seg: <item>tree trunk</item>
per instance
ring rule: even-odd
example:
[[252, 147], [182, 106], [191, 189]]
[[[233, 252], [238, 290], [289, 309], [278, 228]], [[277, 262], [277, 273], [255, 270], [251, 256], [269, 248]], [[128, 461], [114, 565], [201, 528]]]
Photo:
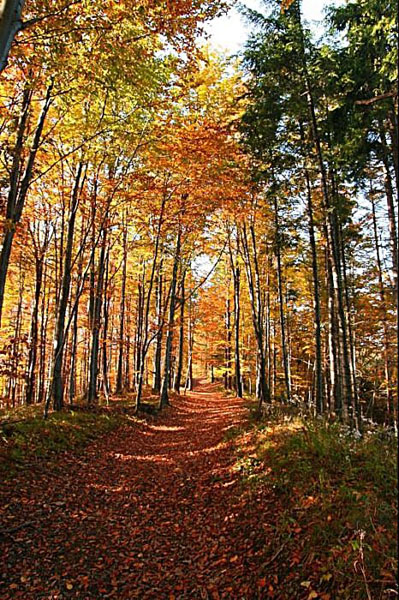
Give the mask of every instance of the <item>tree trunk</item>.
[[135, 368], [134, 378], [137, 395], [136, 396], [136, 404], [140, 403], [141, 394], [140, 381], [141, 359], [141, 354], [143, 330], [143, 322], [144, 300], [144, 293], [143, 286], [144, 274], [138, 284], [138, 293], [137, 306], [136, 325], [135, 348], [135, 354], [134, 358]]
[[347, 263], [343, 237], [342, 226], [340, 226], [340, 240], [342, 268], [345, 311], [346, 320], [348, 331], [348, 335], [350, 359], [350, 370], [353, 402], [354, 406], [354, 412], [353, 419], [357, 429], [362, 430], [362, 420], [361, 409], [358, 397], [356, 371], [356, 359], [352, 319], [351, 314], [349, 293], [347, 275]]
[[97, 388], [99, 365], [100, 335], [103, 300], [104, 280], [105, 265], [107, 238], [107, 219], [104, 220], [100, 254], [97, 273], [97, 282], [95, 290], [94, 309], [92, 329], [92, 338], [90, 360], [90, 371], [88, 393], [88, 404], [92, 405], [96, 402], [98, 397]]
[[181, 241], [181, 228], [179, 227], [174, 258], [172, 277], [170, 295], [170, 299], [168, 325], [163, 369], [159, 406], [161, 409], [169, 403], [169, 397], [168, 392], [170, 384], [171, 359], [172, 353], [173, 332], [176, 301], [177, 273], [180, 261]]
[[291, 397], [291, 385], [288, 359], [286, 335], [285, 324], [284, 305], [282, 283], [282, 275], [281, 252], [278, 208], [277, 197], [274, 195], [274, 208], [275, 230], [275, 247], [277, 263], [277, 273], [278, 289], [279, 303], [280, 325], [284, 373], [286, 392], [287, 396], [286, 400], [290, 403]]
[[18, 365], [19, 361], [19, 353], [22, 318], [22, 307], [25, 276], [25, 272], [22, 271], [22, 265], [20, 261], [19, 268], [19, 286], [18, 301], [15, 322], [13, 338], [11, 342], [11, 366], [9, 378], [9, 394], [13, 408], [15, 407], [18, 396], [17, 392], [19, 379]]
[[127, 227], [124, 222], [123, 237], [123, 257], [122, 280], [120, 308], [119, 344], [118, 363], [117, 374], [116, 393], [120, 394], [122, 392], [124, 379], [123, 374], [124, 339], [125, 312], [126, 296], [126, 285], [127, 263]]
[[110, 251], [108, 247], [106, 258], [104, 289], [103, 314], [102, 343], [102, 370], [103, 390], [107, 405], [109, 404], [110, 387], [108, 373], [108, 337], [109, 315], [109, 307], [110, 299], [107, 294], [107, 292], [109, 281], [109, 267]]
[[395, 212], [393, 188], [386, 136], [383, 127], [382, 123], [379, 123], [382, 152], [382, 159], [385, 172], [384, 185], [386, 193], [390, 239], [390, 246], [392, 263], [395, 276], [396, 280], [398, 276], [397, 245], [398, 243], [397, 236], [397, 226], [395, 216]]
[[[259, 273], [257, 255], [257, 248], [255, 236], [255, 231], [253, 225], [250, 226], [252, 245], [252, 260], [251, 259], [251, 252], [249, 247], [246, 227], [244, 223], [241, 234], [242, 240], [242, 252], [246, 273], [249, 292], [252, 318], [257, 348], [257, 360], [259, 371], [259, 386], [257, 390], [257, 396], [259, 403], [259, 408], [261, 408], [263, 402], [270, 403], [270, 392], [267, 383], [267, 377], [264, 350], [264, 336], [262, 318], [262, 305], [260, 291]], [[254, 266], [251, 265], [253, 260]]]
[[238, 260], [239, 251], [239, 237], [237, 234], [237, 252], [234, 259], [230, 244], [229, 242], [230, 263], [233, 276], [234, 302], [234, 352], [235, 374], [235, 386], [237, 397], [242, 399], [243, 395], [241, 372], [240, 347], [240, 311], [241, 307], [240, 302], [240, 268]]
[[155, 347], [153, 365], [153, 370], [154, 374], [153, 381], [153, 389], [154, 393], [159, 393], [161, 388], [161, 360], [162, 350], [163, 328], [162, 324], [163, 320], [163, 287], [162, 264], [162, 259], [158, 269], [156, 292], [156, 322], [157, 332], [155, 340]]
[[323, 414], [323, 382], [322, 359], [321, 324], [320, 297], [318, 273], [318, 265], [315, 233], [312, 197], [309, 174], [308, 170], [305, 167], [305, 174], [307, 193], [307, 205], [309, 224], [309, 237], [311, 249], [312, 261], [313, 291], [314, 315], [315, 322], [314, 326], [315, 338], [315, 401], [317, 414]]
[[21, 17], [25, 2], [25, 0], [3, 0], [0, 6], [0, 73], [5, 69], [12, 43], [16, 35], [20, 31], [22, 24]]
[[45, 398], [46, 372], [47, 337], [49, 314], [49, 294], [46, 295], [46, 291], [47, 269], [45, 264], [44, 266], [43, 281], [43, 291], [40, 312], [40, 343], [39, 366], [38, 396], [37, 401], [40, 402]]
[[178, 394], [180, 391], [182, 374], [183, 366], [184, 344], [184, 323], [185, 301], [185, 278], [186, 272], [184, 271], [182, 275], [181, 283], [180, 314], [179, 334], [178, 353], [176, 372], [174, 382], [174, 389]]
[[145, 293], [144, 288], [144, 277], [143, 280], [143, 295], [142, 299], [143, 307], [143, 315], [142, 334], [140, 342], [137, 348], [138, 358], [138, 380], [136, 400], [136, 410], [138, 410], [140, 405], [143, 385], [143, 380], [147, 362], [146, 359], [151, 340], [149, 340], [149, 323], [150, 307], [154, 283], [161, 240], [161, 233], [163, 222], [164, 211], [166, 203], [166, 196], [164, 196], [162, 202], [160, 214], [157, 228], [155, 246], [150, 277], [145, 305], [144, 308], [144, 297]]
[[72, 196], [68, 223], [67, 240], [61, 290], [55, 333], [55, 349], [53, 359], [53, 365], [48, 396], [45, 407], [45, 417], [47, 417], [51, 399], [53, 400], [53, 408], [58, 411], [62, 409], [63, 405], [64, 385], [62, 374], [62, 369], [65, 338], [65, 323], [67, 307], [69, 299], [71, 279], [72, 256], [76, 216], [79, 203], [79, 189], [83, 166], [82, 162], [80, 162], [77, 171]]
[[396, 409], [393, 397], [392, 390], [390, 355], [389, 333], [388, 318], [388, 313], [385, 290], [383, 279], [383, 274], [378, 233], [378, 231], [375, 204], [372, 189], [370, 195], [372, 210], [374, 239], [375, 247], [378, 276], [379, 292], [382, 312], [384, 344], [384, 362], [386, 386], [387, 411], [388, 421], [396, 428], [397, 420]]
[[[300, 11], [298, 7], [296, 15], [300, 30], [302, 49], [302, 63], [303, 77], [306, 93], [309, 118], [312, 135], [320, 173], [324, 214], [327, 237], [327, 245], [330, 256], [329, 260], [331, 271], [333, 287], [336, 303], [339, 329], [337, 340], [338, 347], [343, 366], [343, 379], [342, 396], [346, 403], [346, 407], [350, 415], [351, 427], [353, 423], [353, 395], [350, 365], [347, 325], [345, 315], [343, 292], [342, 269], [340, 258], [340, 249], [338, 235], [338, 221], [336, 204], [331, 202], [326, 168], [317, 121], [315, 103], [307, 65]], [[335, 186], [333, 181], [333, 191]]]
[[[193, 359], [194, 337], [194, 330], [192, 308], [192, 299], [193, 298], [189, 297], [189, 304], [188, 327], [187, 336], [188, 344], [188, 348], [187, 371], [184, 392], [185, 394], [187, 390], [192, 391], [193, 389]], [[211, 382], [214, 383], [214, 377], [213, 366], [212, 364], [211, 371]]]
[[14, 149], [14, 156], [11, 170], [9, 194], [7, 199], [6, 218], [6, 226], [0, 258], [0, 325], [2, 315], [5, 287], [12, 246], [15, 230], [21, 218], [32, 175], [34, 165], [40, 141], [47, 114], [51, 104], [51, 99], [50, 99], [53, 83], [48, 86], [44, 103], [37, 124], [23, 175], [20, 184], [21, 167], [24, 136], [27, 123], [32, 94], [28, 86], [25, 90], [21, 116], [18, 127], [16, 145]]
[[36, 257], [35, 263], [36, 271], [36, 276], [34, 300], [31, 321], [31, 325], [29, 339], [29, 345], [30, 343], [28, 362], [27, 385], [25, 399], [27, 405], [33, 404], [36, 385], [36, 367], [37, 357], [38, 335], [39, 314], [40, 300], [43, 278], [43, 268], [44, 256], [42, 255]]
[[[227, 296], [225, 306], [225, 326], [226, 334], [225, 357], [225, 364], [224, 385], [225, 389], [231, 389], [232, 385], [231, 368], [231, 340], [232, 336], [231, 327], [231, 313], [230, 298]], [[229, 292], [229, 284], [227, 287], [228, 294]]]

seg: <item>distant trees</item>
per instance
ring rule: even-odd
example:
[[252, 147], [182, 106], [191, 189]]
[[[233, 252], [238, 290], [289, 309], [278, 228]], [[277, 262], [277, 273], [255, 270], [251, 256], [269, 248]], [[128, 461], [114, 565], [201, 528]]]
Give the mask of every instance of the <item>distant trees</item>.
[[[238, 395], [255, 394], [261, 411], [274, 402], [295, 403], [319, 415], [331, 415], [359, 428], [366, 417], [395, 424], [397, 416], [397, 358], [395, 297], [398, 275], [398, 190], [395, 16], [392, 0], [359, 2], [328, 10], [329, 37], [316, 44], [302, 19], [300, 2], [265, 1], [264, 14], [248, 11], [255, 28], [243, 55], [244, 76], [224, 58], [194, 47], [202, 21], [225, 9], [224, 3], [209, 0], [201, 2], [147, 2], [142, 5], [92, 2], [90, 10], [76, 2], [51, 6], [36, 2], [25, 5], [24, 18], [31, 25], [20, 32], [0, 81], [2, 104], [0, 182], [1, 203], [0, 296], [1, 335], [0, 388], [3, 405], [43, 402], [46, 412], [83, 399], [90, 405], [131, 390], [139, 409], [146, 394], [153, 392], [162, 408], [174, 393], [192, 388], [194, 375], [204, 373]], [[197, 272], [202, 263], [209, 264], [211, 277]], [[77, 27], [72, 31], [66, 25], [73, 19]]]
[[[11, 56], [8, 70], [16, 75], [1, 80], [5, 110], [0, 135], [4, 143], [1, 183], [4, 209], [0, 261], [0, 300], [4, 300], [2, 329], [3, 351], [0, 364], [0, 386], [5, 405], [43, 402], [45, 414], [83, 398], [91, 406], [114, 391], [119, 394], [135, 389], [137, 409], [152, 377], [162, 405], [168, 402], [169, 390], [193, 385], [193, 300], [185, 286], [196, 288], [190, 261], [204, 242], [205, 222], [219, 204], [221, 190], [226, 181], [230, 148], [236, 146], [225, 123], [235, 97], [226, 102], [224, 88], [237, 84], [237, 75], [221, 80], [222, 59], [209, 55], [206, 62], [197, 58], [189, 74], [170, 55], [158, 56], [160, 40], [154, 32], [150, 41], [133, 40], [133, 52], [148, 50], [127, 77], [128, 62], [122, 66], [123, 54], [131, 61], [128, 46], [115, 53], [116, 69], [108, 72], [107, 57], [102, 53], [93, 72], [98, 79], [107, 76], [106, 86], [98, 88], [87, 75], [93, 67], [83, 48], [80, 74], [73, 63], [56, 65], [43, 56], [41, 65], [28, 50], [22, 65]], [[181, 31], [171, 19], [170, 42], [191, 44], [199, 19], [219, 9], [221, 5], [210, 3], [202, 15], [194, 4], [186, 9], [177, 2], [172, 11], [181, 17]], [[125, 35], [132, 25], [131, 14], [120, 32]], [[60, 85], [60, 73], [66, 77], [72, 89]], [[24, 244], [32, 245], [28, 255], [24, 257]], [[48, 78], [47, 88], [40, 77], [45, 71]], [[22, 80], [28, 70], [29, 82]], [[24, 272], [27, 259], [31, 268]]]
[[[290, 369], [285, 331], [284, 302], [282, 291], [282, 251], [279, 220], [286, 229], [291, 217], [283, 208], [288, 199], [293, 211], [298, 213], [300, 204], [306, 199], [314, 310], [314, 381], [312, 387], [317, 412], [332, 410], [355, 426], [360, 426], [362, 410], [359, 399], [359, 365], [357, 357], [356, 310], [356, 282], [352, 269], [358, 270], [361, 266], [354, 267], [351, 246], [357, 239], [355, 222], [361, 209], [361, 200], [353, 201], [349, 191], [355, 187], [367, 190], [371, 164], [379, 159], [384, 175], [375, 186], [383, 185], [387, 199], [386, 219], [389, 224], [392, 268], [396, 274], [395, 210], [392, 203], [393, 193], [389, 180], [395, 177], [395, 108], [391, 91], [395, 79], [394, 48], [394, 5], [387, 2], [383, 10], [371, 1], [365, 6], [353, 1], [343, 8], [329, 10], [332, 30], [346, 32], [348, 44], [315, 46], [302, 22], [299, 1], [294, 1], [283, 11], [278, 2], [265, 2], [266, 15], [253, 12], [248, 14], [258, 29], [248, 43], [243, 60], [251, 77], [248, 83], [250, 102], [243, 119], [242, 129], [247, 147], [253, 158], [256, 175], [275, 215], [275, 249], [280, 317], [281, 350], [287, 399], [290, 395], [289, 388]], [[370, 106], [375, 115], [365, 114], [364, 106]], [[395, 420], [395, 408], [391, 404], [390, 419]], [[394, 358], [394, 346], [391, 334], [391, 363]], [[322, 339], [322, 330], [329, 334]], [[324, 344], [325, 360], [321, 359]], [[319, 278], [323, 271], [326, 279]]]

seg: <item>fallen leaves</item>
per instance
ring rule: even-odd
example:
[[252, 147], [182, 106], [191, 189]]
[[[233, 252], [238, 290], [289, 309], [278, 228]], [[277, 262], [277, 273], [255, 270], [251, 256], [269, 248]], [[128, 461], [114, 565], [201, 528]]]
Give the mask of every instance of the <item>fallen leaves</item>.
[[13, 480], [13, 488], [3, 492], [2, 506], [7, 506], [5, 523], [11, 515], [13, 528], [34, 518], [36, 527], [18, 529], [18, 542], [14, 536], [6, 540], [5, 561], [7, 569], [1, 577], [8, 592], [1, 597], [10, 600], [20, 593], [26, 598], [74, 598], [111, 596], [120, 599], [165, 597], [170, 600], [191, 597], [220, 600], [242, 596], [248, 598], [257, 593], [260, 567], [268, 529], [261, 526], [271, 518], [267, 511], [259, 512], [260, 498], [249, 499], [238, 486], [239, 479], [232, 469], [236, 459], [234, 446], [221, 438], [226, 427], [236, 425], [246, 414], [242, 401], [215, 394], [211, 395], [198, 393], [174, 401], [174, 407], [158, 418], [156, 425], [139, 422], [121, 428], [95, 441], [80, 455], [69, 453], [54, 459], [47, 475], [32, 471]]
[[[317, 547], [308, 545], [322, 502], [317, 490], [302, 495], [296, 486], [290, 513], [281, 502], [281, 493], [275, 492], [273, 486], [279, 476], [273, 464], [251, 459], [247, 466], [255, 476], [267, 474], [259, 485], [242, 486], [246, 469], [236, 470], [254, 450], [255, 441], [253, 429], [228, 442], [222, 440], [223, 430], [246, 417], [242, 401], [200, 391], [174, 401], [174, 406], [158, 417], [156, 425], [142, 421], [127, 425], [93, 442], [80, 456], [71, 452], [55, 458], [44, 473], [33, 470], [14, 479], [12, 484], [1, 492], [0, 503], [4, 508], [0, 530], [8, 529], [10, 535], [4, 536], [3, 568], [0, 574], [1, 600], [36, 598], [59, 600], [110, 597], [120, 600], [187, 599], [223, 600], [238, 599], [317, 600], [352, 599], [337, 581], [334, 566], [322, 561]], [[392, 580], [393, 564], [388, 558], [379, 571], [381, 579]], [[336, 523], [336, 512], [326, 506], [322, 526]], [[275, 439], [286, 431], [268, 428]], [[379, 539], [386, 535], [386, 529], [377, 524]], [[345, 558], [338, 549], [335, 558], [343, 564]]]

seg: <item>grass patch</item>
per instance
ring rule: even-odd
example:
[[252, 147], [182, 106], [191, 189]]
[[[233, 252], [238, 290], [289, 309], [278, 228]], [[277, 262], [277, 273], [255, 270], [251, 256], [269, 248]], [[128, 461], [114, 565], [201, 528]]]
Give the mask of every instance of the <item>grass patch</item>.
[[103, 412], [77, 411], [53, 413], [45, 421], [41, 416], [37, 415], [27, 419], [3, 424], [0, 428], [0, 472], [3, 477], [9, 478], [34, 461], [41, 458], [47, 458], [64, 451], [81, 447], [98, 437], [107, 433], [130, 419], [126, 415]]
[[371, 598], [397, 598], [396, 574], [397, 556], [397, 441], [384, 430], [376, 428], [358, 439], [342, 426], [319, 420], [303, 420], [300, 416], [280, 414], [269, 416], [268, 421], [248, 422], [254, 449], [249, 456], [245, 454], [245, 448], [240, 448], [236, 468], [241, 472], [245, 487], [266, 486], [275, 497], [279, 508], [275, 525], [275, 541], [268, 547], [265, 562], [278, 550], [284, 540], [284, 547], [276, 564], [269, 568], [277, 570], [286, 594], [277, 597], [309, 598], [357, 600]]
[[[139, 416], [135, 416], [136, 396], [135, 391], [126, 391], [120, 396], [112, 394], [108, 402], [102, 394], [94, 406], [88, 407], [85, 398], [79, 398], [74, 406], [66, 405], [62, 412], [52, 412], [45, 421], [43, 417], [43, 404], [36, 404], [11, 408], [4, 407], [0, 409], [0, 477], [8, 479], [31, 464], [43, 458], [50, 458], [58, 453], [83, 447], [93, 440], [124, 424], [131, 424], [144, 421], [158, 413], [159, 396], [152, 394], [151, 388], [145, 387], [143, 391], [143, 406]], [[171, 394], [172, 400], [176, 396]]]

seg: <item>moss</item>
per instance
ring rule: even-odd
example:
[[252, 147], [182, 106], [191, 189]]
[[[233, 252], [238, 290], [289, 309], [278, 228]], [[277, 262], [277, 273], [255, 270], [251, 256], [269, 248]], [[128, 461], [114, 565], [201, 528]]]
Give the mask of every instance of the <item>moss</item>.
[[61, 452], [81, 447], [98, 437], [107, 433], [124, 423], [129, 421], [129, 417], [119, 414], [110, 414], [94, 412], [72, 411], [51, 414], [47, 420], [37, 416], [13, 423], [5, 423], [2, 428], [0, 471], [4, 477], [11, 477], [19, 470], [37, 458], [48, 458]]
[[[384, 585], [393, 587], [395, 578], [394, 573], [397, 556], [396, 534], [397, 508], [396, 472], [397, 464], [396, 440], [384, 430], [374, 429], [359, 439], [339, 424], [331, 424], [321, 420], [303, 420], [299, 417], [287, 419], [282, 414], [272, 415], [266, 421], [249, 424], [255, 452], [251, 459], [243, 458], [241, 449], [237, 461], [237, 468], [249, 489], [256, 485], [266, 487], [273, 493], [280, 507], [276, 524], [276, 547], [288, 536], [292, 536], [284, 549], [286, 560], [281, 554], [281, 562], [288, 565], [299, 556], [301, 567], [300, 577], [310, 583], [308, 588], [331, 598], [346, 598], [356, 600], [366, 597], [365, 579], [373, 597], [379, 597]], [[296, 576], [290, 573], [290, 581]]]

